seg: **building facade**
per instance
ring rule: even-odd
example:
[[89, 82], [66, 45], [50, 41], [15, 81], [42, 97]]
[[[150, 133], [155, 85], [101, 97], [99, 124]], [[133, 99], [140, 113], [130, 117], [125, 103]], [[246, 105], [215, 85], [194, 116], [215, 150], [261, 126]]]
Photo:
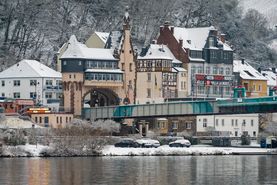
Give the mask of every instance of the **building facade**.
[[187, 96], [187, 72], [182, 66], [181, 61], [177, 60], [170, 51], [167, 46], [159, 45], [155, 44], [151, 44], [146, 49], [145, 47], [137, 60], [137, 64], [136, 68], [137, 72], [137, 81], [136, 104], [145, 103], [158, 103], [163, 102], [170, 98], [185, 97]]
[[246, 97], [256, 97], [267, 96], [268, 92], [267, 87], [267, 78], [263, 76], [260, 72], [253, 68], [249, 63], [244, 60], [234, 60], [234, 74], [236, 74], [236, 80], [238, 83], [238, 85], [244, 87], [246, 91]]
[[45, 113], [41, 114], [32, 114], [30, 115], [32, 120], [33, 121], [37, 124], [41, 126], [55, 128], [64, 128], [73, 121], [73, 114], [59, 113]]
[[52, 107], [57, 109], [60, 103], [62, 96], [62, 74], [44, 65], [37, 61], [33, 60], [23, 60], [18, 63], [5, 70], [0, 73], [0, 79], [1, 83], [0, 87], [0, 96], [9, 98], [18, 99], [30, 99], [35, 101], [35, 104], [43, 105]]
[[221, 132], [223, 136], [237, 137], [241, 137], [244, 134], [248, 135], [251, 137], [257, 137], [259, 132], [259, 114], [239, 114], [235, 115], [209, 115], [197, 116], [196, 119], [196, 129], [197, 135], [206, 135], [211, 132], [215, 131], [217, 132]]
[[112, 49], [104, 48], [89, 48], [85, 45], [77, 41], [76, 37], [73, 35], [70, 39], [68, 48], [61, 57], [62, 66], [61, 67], [64, 90], [63, 92], [64, 96], [64, 106], [66, 110], [74, 113], [74, 115], [80, 116], [82, 108], [87, 104], [86, 107], [106, 106], [111, 105], [135, 103], [135, 80], [136, 76], [135, 61], [136, 54], [134, 52], [132, 45], [130, 31], [130, 19], [127, 11], [123, 19], [124, 22], [123, 27], [123, 34], [120, 41], [117, 46]]
[[224, 34], [220, 34], [213, 26], [209, 27], [195, 28], [184, 28], [169, 26], [168, 21], [162, 26], [160, 28], [160, 33], [157, 40], [157, 44], [163, 44], [167, 45], [175, 57], [183, 63], [183, 67], [187, 69], [188, 73], [188, 96], [193, 97], [212, 97], [216, 98], [220, 97], [224, 98], [231, 97], [233, 82], [233, 51], [227, 43], [226, 44]]

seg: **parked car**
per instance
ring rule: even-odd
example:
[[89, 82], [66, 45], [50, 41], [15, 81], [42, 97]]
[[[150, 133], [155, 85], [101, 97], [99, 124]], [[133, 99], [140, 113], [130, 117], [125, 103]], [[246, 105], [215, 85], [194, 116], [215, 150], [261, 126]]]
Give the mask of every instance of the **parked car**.
[[115, 144], [114, 146], [117, 147], [135, 147], [133, 148], [139, 147], [139, 144], [135, 141], [132, 139], [122, 139], [122, 140]]
[[147, 139], [140, 139], [135, 141], [139, 144], [140, 147], [147, 148], [155, 147], [156, 148], [160, 146], [160, 142], [157, 140], [149, 139], [145, 138]]
[[185, 139], [180, 139], [182, 140], [177, 140], [173, 142], [170, 142], [169, 145], [171, 147], [190, 147], [191, 145], [190, 141]]

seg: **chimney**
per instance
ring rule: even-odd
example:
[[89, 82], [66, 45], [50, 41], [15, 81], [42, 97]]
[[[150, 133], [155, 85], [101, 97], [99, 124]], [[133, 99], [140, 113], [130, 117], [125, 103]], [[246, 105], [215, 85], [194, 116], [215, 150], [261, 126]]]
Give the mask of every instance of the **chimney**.
[[241, 59], [241, 62], [244, 66], [244, 60], [246, 59]]
[[170, 27], [169, 26], [169, 21], [165, 21], [164, 26], [166, 28]]
[[180, 38], [179, 40], [179, 44], [182, 49], [183, 46], [183, 39]]
[[221, 42], [225, 43], [225, 38], [226, 34], [222, 34], [224, 33], [220, 34], [220, 38]]
[[258, 71], [260, 74], [261, 72], [261, 68], [259, 66]]
[[276, 73], [276, 68], [274, 68], [276, 67], [272, 68], [272, 72], [275, 73]]
[[218, 36], [218, 32], [217, 29], [212, 26], [211, 25], [210, 31], [210, 35], [217, 37]]
[[160, 26], [160, 35], [162, 32], [164, 27], [162, 26]]
[[174, 34], [174, 26], [171, 26], [170, 29], [171, 33]]

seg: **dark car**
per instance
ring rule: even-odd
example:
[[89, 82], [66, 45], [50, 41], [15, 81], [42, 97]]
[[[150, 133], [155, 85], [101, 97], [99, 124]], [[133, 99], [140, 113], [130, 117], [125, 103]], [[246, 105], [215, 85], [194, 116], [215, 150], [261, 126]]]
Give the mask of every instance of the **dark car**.
[[132, 147], [136, 148], [139, 147], [139, 144], [135, 141], [131, 139], [124, 139], [114, 145], [116, 147]]

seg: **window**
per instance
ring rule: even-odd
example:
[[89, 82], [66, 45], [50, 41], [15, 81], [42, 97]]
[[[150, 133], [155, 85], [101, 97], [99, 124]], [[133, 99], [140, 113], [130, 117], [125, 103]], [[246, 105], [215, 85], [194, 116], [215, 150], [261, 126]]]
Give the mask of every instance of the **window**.
[[42, 123], [42, 117], [39, 117], [39, 123]]
[[151, 96], [151, 89], [149, 88], [147, 88], [147, 98], [150, 98]]
[[37, 84], [37, 80], [30, 80], [30, 86], [36, 86]]
[[129, 71], [132, 72], [132, 63], [130, 63], [129, 66]]
[[191, 70], [192, 75], [196, 73], [196, 68], [197, 67], [193, 66], [192, 65]]
[[173, 121], [172, 129], [176, 129], [174, 130], [178, 129], [178, 121]]
[[238, 131], [235, 131], [235, 135], [237, 138], [238, 134]]
[[69, 75], [70, 80], [71, 79], [71, 75]]
[[81, 66], [82, 64], [81, 60], [80, 62], [79, 60], [78, 65]]
[[256, 131], [253, 131], [253, 136], [256, 137]]
[[217, 70], [218, 70], [217, 66], [214, 66], [213, 69], [213, 74], [217, 74]]
[[20, 80], [15, 80], [13, 81], [14, 85], [15, 86], [20, 86]]
[[222, 119], [221, 124], [222, 122], [222, 126], [224, 126], [224, 119]]
[[230, 75], [230, 69], [231, 68], [227, 67], [225, 73], [227, 74], [225, 75]]
[[45, 98], [50, 99], [52, 98], [52, 92], [46, 92], [45, 94]]
[[210, 74], [210, 67], [208, 65], [206, 68], [206, 74]]
[[216, 119], [216, 126], [218, 126], [218, 119]]
[[66, 123], [68, 123], [68, 117], [66, 117]]
[[244, 120], [243, 119], [242, 126], [246, 126], [246, 121]]
[[30, 92], [30, 97], [31, 99], [35, 99], [36, 97], [36, 92]]
[[181, 89], [184, 90], [186, 85], [186, 82], [185, 81], [181, 81]]
[[224, 74], [224, 69], [225, 68], [221, 67], [219, 69], [219, 74], [223, 74], [222, 75]]
[[60, 123], [62, 123], [62, 117], [60, 117]]
[[4, 97], [5, 97], [5, 93], [2, 93], [1, 96]]
[[147, 73], [147, 81], [151, 81], [151, 73]]
[[67, 62], [65, 61], [63, 61], [63, 65], [67, 65]]
[[262, 89], [260, 84], [258, 87], [258, 91], [261, 91]]
[[251, 120], [251, 125], [253, 128], [254, 124], [254, 120]]
[[3, 79], [1, 82], [2, 87], [5, 86], [5, 81]]
[[198, 66], [198, 71], [196, 72], [200, 73], [203, 73], [202, 67], [200, 66]]
[[231, 122], [232, 126], [234, 126], [234, 119], [232, 119]]
[[38, 119], [39, 118], [35, 117], [35, 122], [38, 123]]
[[121, 63], [122, 69], [122, 71], [125, 71], [125, 64], [123, 63]]
[[207, 127], [207, 119], [205, 117], [203, 120], [203, 127]]
[[15, 92], [14, 94], [14, 98], [20, 98], [20, 93], [19, 92]]
[[[46, 80], [46, 86], [52, 86], [53, 83], [52, 80]], [[71, 79], [71, 74], [70, 77]]]
[[59, 117], [56, 117], [56, 122], [59, 123]]
[[236, 118], [235, 122], [235, 126], [238, 126], [238, 120]]
[[186, 129], [191, 129], [191, 122], [186, 122]]

